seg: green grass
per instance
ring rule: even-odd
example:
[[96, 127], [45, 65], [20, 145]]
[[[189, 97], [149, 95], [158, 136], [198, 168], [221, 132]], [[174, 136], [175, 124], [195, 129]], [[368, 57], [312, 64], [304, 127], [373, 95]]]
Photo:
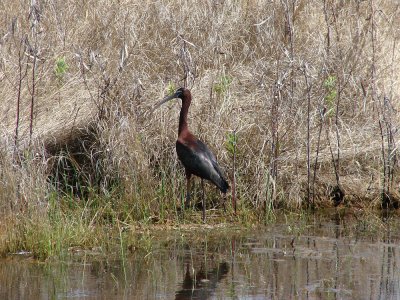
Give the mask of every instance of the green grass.
[[383, 230], [397, 218], [395, 213], [383, 219], [374, 211], [360, 213], [346, 208], [322, 211], [318, 214], [310, 210], [275, 210], [270, 212], [268, 220], [263, 217], [263, 211], [256, 215], [252, 208], [240, 203], [237, 216], [233, 214], [231, 206], [227, 202], [227, 214], [221, 209], [207, 211], [207, 224], [202, 223], [200, 210], [187, 209], [184, 214], [170, 209], [164, 210], [165, 218], [147, 218], [144, 214], [141, 219], [135, 219], [130, 213], [126, 206], [120, 206], [118, 199], [95, 198], [85, 202], [80, 201], [66, 197], [57, 199], [56, 197], [50, 199], [48, 211], [40, 215], [33, 211], [28, 216], [6, 220], [2, 223], [2, 237], [0, 241], [0, 254], [5, 255], [22, 251], [28, 251], [36, 258], [43, 261], [57, 259], [65, 259], [78, 253], [86, 253], [97, 256], [112, 256], [123, 259], [133, 251], [141, 251], [147, 255], [152, 255], [154, 233], [171, 230], [177, 232], [188, 230], [192, 232], [207, 230], [237, 230], [244, 231], [256, 227], [263, 227], [273, 223], [285, 224], [287, 233], [296, 236], [306, 234], [310, 224], [318, 224], [322, 218], [335, 216], [339, 223], [347, 219], [352, 226], [349, 230], [365, 235], [370, 235]]
[[[111, 252], [116, 253], [124, 257], [130, 247], [144, 251], [151, 252], [151, 238], [143, 236], [137, 240], [133, 237], [139, 231], [154, 227], [159, 228], [168, 228], [195, 225], [202, 227], [201, 212], [193, 209], [188, 209], [183, 213], [178, 209], [172, 207], [161, 210], [158, 215], [153, 215], [147, 210], [138, 212], [131, 208], [122, 199], [97, 197], [83, 201], [76, 198], [66, 197], [59, 198], [53, 193], [48, 203], [48, 208], [41, 215], [34, 211], [27, 213], [20, 219], [15, 214], [12, 223], [5, 219], [2, 233], [3, 237], [0, 241], [0, 253], [4, 255], [21, 251], [28, 251], [37, 259], [42, 260], [66, 257], [78, 251], [85, 251], [94, 252], [98, 255], [105, 255]], [[232, 224], [250, 226], [256, 222], [256, 218], [249, 209], [243, 209], [238, 216], [233, 216], [229, 203], [227, 203], [228, 211], [225, 215], [222, 209], [207, 212], [207, 226], [224, 224], [228, 227]]]

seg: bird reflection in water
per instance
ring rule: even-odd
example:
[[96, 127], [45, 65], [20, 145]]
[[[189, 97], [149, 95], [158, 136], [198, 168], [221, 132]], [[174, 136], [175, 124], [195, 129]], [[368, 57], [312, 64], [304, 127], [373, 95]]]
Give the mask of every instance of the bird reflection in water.
[[200, 300], [208, 299], [212, 296], [219, 282], [228, 274], [229, 270], [229, 266], [226, 262], [222, 262], [215, 268], [208, 272], [204, 272], [203, 267], [199, 271], [194, 274], [191, 274], [188, 262], [186, 265], [186, 270], [183, 282], [182, 283], [181, 289], [176, 292], [175, 300], [194, 299], [202, 299]]

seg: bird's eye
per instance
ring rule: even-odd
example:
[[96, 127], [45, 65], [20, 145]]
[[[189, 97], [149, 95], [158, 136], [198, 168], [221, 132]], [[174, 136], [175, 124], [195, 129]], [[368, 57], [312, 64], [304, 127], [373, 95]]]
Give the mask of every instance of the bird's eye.
[[178, 89], [176, 93], [178, 97], [179, 96], [182, 96], [183, 94], [183, 88], [179, 88], [181, 89]]

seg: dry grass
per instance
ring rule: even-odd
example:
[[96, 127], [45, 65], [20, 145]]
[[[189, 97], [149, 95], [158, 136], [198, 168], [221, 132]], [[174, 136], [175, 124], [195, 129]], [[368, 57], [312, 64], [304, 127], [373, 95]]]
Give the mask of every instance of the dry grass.
[[[365, 1], [310, 1], [296, 0], [266, 1], [126, 1], [78, 1], [65, 3], [35, 0], [32, 6], [24, 2], [4, 1], [0, 5], [0, 121], [0, 206], [5, 214], [16, 214], [16, 206], [27, 219], [39, 206], [44, 214], [49, 210], [49, 198], [74, 197], [82, 210], [88, 199], [98, 199], [88, 223], [109, 218], [95, 210], [103, 205], [110, 208], [112, 219], [130, 223], [135, 220], [174, 219], [183, 194], [184, 176], [174, 150], [179, 110], [178, 101], [148, 115], [149, 108], [171, 88], [187, 84], [194, 95], [189, 117], [190, 129], [210, 146], [229, 175], [232, 171], [232, 155], [225, 146], [228, 133], [237, 131], [237, 191], [240, 211], [258, 213], [264, 205], [299, 207], [314, 199], [316, 206], [331, 206], [330, 194], [337, 184], [345, 191], [345, 204], [351, 206], [380, 207], [382, 191], [394, 196], [398, 194], [397, 130], [399, 117], [399, 70], [400, 6], [394, 2], [377, 0]], [[20, 114], [17, 139], [15, 135], [18, 98], [20, 101]], [[56, 71], [57, 64], [63, 61], [68, 65]]]

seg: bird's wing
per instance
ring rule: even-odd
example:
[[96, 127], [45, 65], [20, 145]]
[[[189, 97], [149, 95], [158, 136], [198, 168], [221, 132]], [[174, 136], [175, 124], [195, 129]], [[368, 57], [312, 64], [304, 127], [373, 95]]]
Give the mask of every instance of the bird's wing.
[[222, 178], [224, 177], [220, 168], [217, 162], [215, 155], [209, 149], [201, 140], [197, 139], [196, 142], [196, 144], [201, 151], [204, 155], [212, 164], [214, 168], [217, 172]]
[[178, 156], [185, 168], [191, 173], [200, 177], [211, 181], [223, 190], [225, 190], [228, 186], [224, 178], [214, 155], [208, 148], [204, 143], [197, 139], [189, 142], [181, 142], [178, 140], [176, 144], [176, 148]]
[[210, 173], [214, 169], [212, 160], [210, 160], [209, 156], [201, 150], [196, 148], [196, 143], [183, 142], [177, 141], [176, 146], [178, 157], [186, 169], [191, 173], [206, 179], [210, 179]]

